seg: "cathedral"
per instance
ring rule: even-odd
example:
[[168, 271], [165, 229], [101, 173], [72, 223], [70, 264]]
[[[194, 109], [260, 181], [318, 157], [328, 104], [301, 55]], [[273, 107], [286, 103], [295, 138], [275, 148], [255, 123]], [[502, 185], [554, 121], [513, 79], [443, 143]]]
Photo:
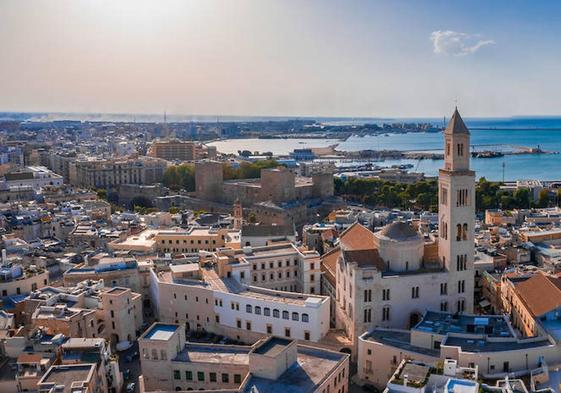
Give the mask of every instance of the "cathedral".
[[338, 247], [323, 256], [327, 290], [332, 294], [336, 328], [343, 329], [355, 345], [359, 336], [366, 331], [375, 327], [400, 328], [407, 329], [415, 325], [426, 310], [465, 313], [473, 313], [474, 273], [474, 243], [473, 234], [475, 211], [475, 174], [470, 168], [470, 133], [456, 109], [444, 132], [444, 166], [439, 172], [439, 195], [438, 200], [439, 232], [426, 237], [406, 222], [394, 222], [375, 233], [356, 223], [341, 234]]

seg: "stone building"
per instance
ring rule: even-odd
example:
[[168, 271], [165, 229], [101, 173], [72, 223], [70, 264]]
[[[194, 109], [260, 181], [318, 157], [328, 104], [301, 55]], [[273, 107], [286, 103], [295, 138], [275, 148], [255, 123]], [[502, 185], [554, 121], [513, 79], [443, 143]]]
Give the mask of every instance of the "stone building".
[[375, 233], [356, 223], [341, 234], [338, 248], [323, 257], [325, 267], [324, 294], [335, 292], [335, 313], [336, 327], [344, 330], [356, 347], [359, 335], [375, 327], [398, 328], [411, 328], [417, 324], [425, 310], [459, 313], [472, 312], [474, 299], [474, 245], [473, 232], [475, 212], [474, 172], [469, 169], [469, 133], [459, 114], [456, 110], [445, 131], [445, 168], [440, 171], [439, 184], [439, 236], [424, 237], [407, 222], [394, 222]]

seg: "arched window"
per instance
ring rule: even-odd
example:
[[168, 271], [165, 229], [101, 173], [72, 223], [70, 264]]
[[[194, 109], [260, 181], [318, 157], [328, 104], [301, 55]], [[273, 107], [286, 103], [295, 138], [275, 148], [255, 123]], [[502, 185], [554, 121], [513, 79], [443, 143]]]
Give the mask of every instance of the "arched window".
[[264, 315], [266, 316], [270, 316], [270, 308], [266, 307], [264, 309]]
[[299, 320], [299, 314], [296, 312], [292, 312], [292, 320], [297, 321]]
[[255, 314], [260, 315], [261, 313], [261, 307], [259, 306], [255, 306], [254, 310]]
[[302, 322], [309, 322], [309, 317], [307, 313], [303, 313], [302, 316]]
[[288, 320], [289, 318], [289, 312], [287, 311], [283, 311], [282, 314], [282, 318]]
[[280, 311], [277, 309], [273, 309], [273, 317], [278, 318], [280, 317]]

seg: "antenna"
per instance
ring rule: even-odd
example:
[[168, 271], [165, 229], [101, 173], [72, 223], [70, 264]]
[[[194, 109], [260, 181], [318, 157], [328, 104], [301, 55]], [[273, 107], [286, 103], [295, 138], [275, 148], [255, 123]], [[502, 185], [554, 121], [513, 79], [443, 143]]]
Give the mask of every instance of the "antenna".
[[502, 168], [502, 181], [504, 185], [505, 179], [505, 170], [506, 164], [504, 160], [503, 159]]

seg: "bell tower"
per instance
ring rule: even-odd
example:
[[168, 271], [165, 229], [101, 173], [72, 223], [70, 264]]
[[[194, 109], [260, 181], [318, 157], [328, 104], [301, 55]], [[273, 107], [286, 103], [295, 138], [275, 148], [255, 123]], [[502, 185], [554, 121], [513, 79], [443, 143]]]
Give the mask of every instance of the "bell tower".
[[440, 293], [448, 298], [448, 312], [473, 312], [474, 272], [474, 236], [475, 196], [475, 174], [470, 168], [470, 133], [456, 108], [444, 132], [444, 167], [439, 172], [439, 257], [443, 266], [449, 273], [447, 287]]
[[233, 210], [233, 228], [236, 229], [241, 229], [243, 224], [243, 211], [241, 202], [240, 202], [238, 198], [234, 203]]

